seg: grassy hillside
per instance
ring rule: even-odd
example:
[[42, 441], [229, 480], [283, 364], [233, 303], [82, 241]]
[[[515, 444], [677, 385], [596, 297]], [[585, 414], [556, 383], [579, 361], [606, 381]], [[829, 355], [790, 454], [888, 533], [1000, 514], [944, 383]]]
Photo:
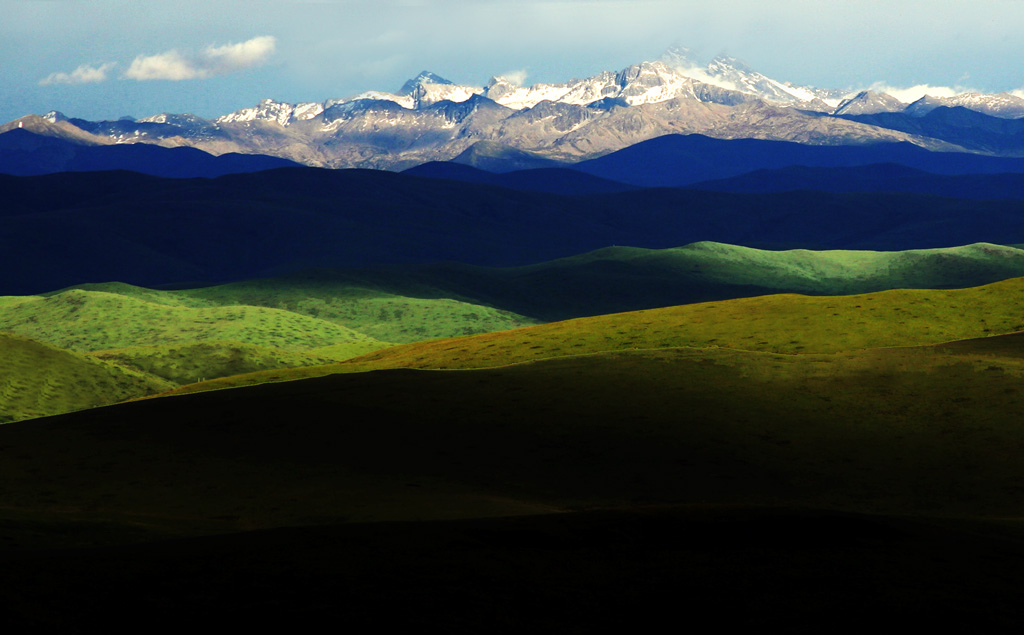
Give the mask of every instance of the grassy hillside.
[[863, 293], [894, 288], [952, 288], [969, 287], [1024, 275], [1024, 250], [990, 244], [897, 252], [849, 251], [768, 251], [704, 241], [675, 249], [654, 250], [626, 247], [613, 247], [568, 258], [518, 268], [489, 268], [447, 263], [418, 267], [395, 267], [355, 270], [319, 270], [283, 277], [186, 290], [159, 291], [118, 283], [83, 285], [80, 289], [112, 293], [168, 306], [198, 308], [243, 305], [281, 309], [339, 324], [384, 341], [402, 343], [504, 330], [552, 320], [784, 292], [830, 295]]
[[64, 350], [9, 333], [0, 333], [0, 423], [45, 416], [98, 406], [169, 389], [173, 384], [116, 365]]
[[73, 350], [90, 351], [133, 346], [176, 344], [228, 340], [295, 351], [342, 343], [365, 343], [367, 347], [387, 345], [362, 334], [333, 323], [277, 309], [247, 306], [216, 306], [200, 308], [178, 304], [159, 303], [121, 294], [73, 289], [48, 296], [0, 298], [0, 328]]
[[767, 251], [717, 243], [704, 242], [669, 250], [634, 250], [620, 258], [649, 266], [659, 263], [666, 269], [697, 270], [709, 280], [722, 283], [749, 285], [820, 295], [841, 295], [899, 288], [963, 288], [1024, 275], [1024, 251], [1013, 247], [983, 243], [947, 248], [880, 252], [842, 250], [820, 251], [803, 250]]
[[460, 369], [492, 367], [537, 360], [614, 351], [673, 348], [720, 348], [785, 354], [832, 353], [882, 347], [924, 345], [1024, 331], [1024, 319], [1018, 307], [1024, 306], [1024, 277], [974, 288], [946, 290], [897, 290], [850, 296], [827, 297], [778, 295], [697, 304], [576, 319], [491, 334], [403, 345], [381, 350], [331, 366], [231, 377], [187, 388], [192, 391], [324, 375], [335, 372], [356, 372], [385, 368]]
[[168, 291], [148, 289], [120, 283], [89, 284], [77, 288], [113, 293], [164, 305], [206, 308], [243, 305], [279, 309], [340, 325], [385, 342], [407, 342], [503, 330], [538, 323], [532, 319], [501, 310], [465, 301], [457, 295], [440, 289], [401, 280], [401, 274], [395, 276], [386, 290], [373, 283], [360, 280], [358, 275], [317, 271], [302, 274], [209, 287]]
[[1021, 337], [1001, 338], [1012, 356], [998, 348], [947, 355], [934, 347], [874, 349], [830, 355], [790, 355], [721, 349], [675, 349], [615, 352], [541, 361], [499, 368], [452, 372], [397, 370], [353, 374], [142, 401], [55, 418], [0, 427], [0, 442], [8, 456], [0, 465], [0, 494], [11, 509], [31, 510], [50, 498], [71, 510], [90, 510], [88, 517], [122, 523], [141, 516], [172, 530], [204, 532], [327, 522], [472, 517], [645, 503], [780, 505], [891, 513], [1020, 516], [1024, 469], [1017, 450], [1024, 446]]
[[614, 247], [551, 262], [524, 267], [500, 270], [441, 265], [417, 271], [421, 279], [520, 313], [551, 320], [779, 293], [799, 293], [817, 295], [842, 295], [902, 288], [958, 288], [976, 286], [1024, 275], [1024, 250], [996, 245], [978, 244], [952, 248], [890, 252], [864, 251], [816, 251], [804, 250], [770, 251], [704, 241], [673, 249], [654, 250], [629, 247]]
[[409, 284], [393, 284], [391, 289], [382, 290], [372, 285], [359, 284], [311, 272], [306, 274], [176, 292], [176, 295], [223, 305], [242, 304], [278, 308], [332, 322], [388, 342], [407, 342], [504, 330], [534, 324], [538, 321], [513, 313], [465, 301], [456, 294], [446, 294], [439, 290], [418, 288], [407, 296]]
[[181, 385], [221, 377], [225, 377], [270, 369], [316, 366], [344, 360], [376, 349], [381, 345], [376, 342], [357, 341], [316, 348], [304, 353], [231, 341], [206, 341], [195, 343], [170, 344], [157, 346], [139, 346], [90, 352], [90, 357], [109, 361]]
[[[453, 596], [458, 603], [456, 626], [520, 632], [541, 623], [565, 629], [635, 625], [650, 615], [677, 616], [680, 593], [721, 620], [747, 626], [820, 624], [858, 603], [850, 623], [985, 625], [1000, 630], [1017, 623], [1024, 558], [1022, 525], [1024, 370], [1023, 278], [977, 288], [939, 291], [895, 291], [848, 297], [775, 296], [588, 318], [485, 335], [400, 346], [346, 364], [271, 373], [281, 379], [342, 370], [371, 370], [154, 399], [0, 426], [0, 564], [10, 575], [0, 583], [13, 623], [68, 625], [66, 614], [100, 616], [111, 600], [147, 612], [172, 602], [211, 623], [236, 625], [252, 609], [262, 624], [292, 622], [296, 611], [340, 606], [352, 624], [377, 625], [396, 600], [408, 608], [398, 620], [451, 620]], [[387, 367], [464, 368], [443, 371]]]
[[1024, 277], [975, 288], [956, 290], [897, 290], [852, 296], [826, 297], [779, 295], [682, 306], [578, 319], [470, 338], [405, 345], [352, 360], [353, 364], [378, 360], [401, 365], [435, 367], [477, 367], [506, 364], [542, 358], [616, 350], [708, 346], [780, 353], [825, 353], [876, 347], [927, 344], [1024, 330], [1024, 317], [1019, 310], [1024, 303]]
[[[0, 328], [71, 352], [92, 353], [88, 357], [72, 356], [84, 363], [101, 361], [109, 373], [114, 368], [145, 383], [150, 388], [118, 391], [97, 388], [94, 395], [78, 394], [71, 400], [54, 399], [42, 410], [15, 406], [13, 395], [4, 395], [0, 403], [19, 412], [54, 414], [76, 409], [80, 400], [90, 405], [106, 404], [197, 381], [260, 370], [318, 365], [345, 359], [390, 345], [334, 323], [279, 309], [249, 306], [203, 306], [202, 302], [154, 291], [121, 285], [109, 285], [127, 294], [75, 289], [44, 296], [0, 297]], [[21, 386], [31, 386], [32, 399], [46, 399], [35, 387], [40, 371], [27, 362], [19, 365], [5, 364], [10, 380]]]
[[[210, 295], [228, 294], [232, 301], [287, 308], [331, 319], [389, 341], [410, 342], [408, 332], [374, 332], [352, 312], [376, 293], [418, 298], [449, 298], [496, 307], [545, 321], [777, 293], [803, 293], [815, 295], [842, 295], [898, 288], [958, 288], [976, 286], [1024, 275], [1024, 250], [991, 244], [896, 252], [858, 251], [763, 250], [705, 241], [673, 249], [644, 249], [632, 247], [614, 247], [524, 267], [492, 268], [446, 263], [415, 267], [383, 267], [354, 270], [318, 271], [310, 274], [210, 289]], [[370, 303], [361, 312], [372, 322], [378, 312]], [[457, 327], [436, 333], [437, 337], [466, 334]], [[494, 325], [503, 329], [526, 324], [507, 321]], [[432, 316], [426, 322], [443, 324], [445, 320]], [[373, 327], [389, 328], [390, 320]], [[484, 324], [493, 318], [481, 315]]]

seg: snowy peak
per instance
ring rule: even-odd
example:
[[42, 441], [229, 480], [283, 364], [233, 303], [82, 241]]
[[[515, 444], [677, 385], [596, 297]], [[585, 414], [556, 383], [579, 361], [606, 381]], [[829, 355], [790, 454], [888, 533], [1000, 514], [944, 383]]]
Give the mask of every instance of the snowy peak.
[[492, 77], [484, 91], [484, 95], [495, 102], [512, 109], [519, 110], [533, 107], [543, 101], [561, 102], [581, 80], [570, 80], [570, 82], [558, 84], [549, 84], [541, 83], [526, 87], [520, 86], [505, 77]]
[[529, 87], [517, 86], [505, 78], [497, 77], [491, 79], [484, 94], [501, 105], [518, 110], [535, 107], [545, 101], [581, 106], [596, 104], [633, 106], [666, 101], [681, 97], [721, 103], [738, 103], [742, 98], [727, 96], [725, 90], [709, 91], [705, 85], [681, 73], [664, 62], [658, 61], [633, 65], [615, 73], [607, 71], [585, 79], [575, 79], [559, 84], [535, 84]]
[[708, 74], [721, 82], [724, 87], [756, 95], [770, 103], [785, 105], [798, 105], [805, 106], [819, 100], [820, 96], [812, 89], [774, 80], [755, 70], [735, 58], [721, 56], [711, 61], [707, 68]]
[[425, 70], [420, 72], [417, 76], [405, 82], [399, 91], [394, 94], [402, 96], [411, 94], [420, 86], [425, 84], [444, 85], [453, 85], [455, 83], [429, 71]]
[[42, 118], [51, 123], [56, 123], [62, 121], [69, 121], [69, 118], [61, 112], [53, 110], [42, 116]]
[[962, 107], [996, 117], [1008, 119], [1024, 118], [1024, 99], [1008, 93], [991, 94], [969, 93], [964, 93], [948, 97], [935, 97], [926, 95], [906, 107], [906, 113], [916, 117], [921, 117], [940, 107]]
[[459, 103], [467, 101], [475, 95], [483, 94], [483, 88], [457, 85], [450, 82], [446, 84], [428, 83], [418, 84], [410, 95], [413, 100], [412, 107], [416, 109], [423, 108], [444, 101]]
[[618, 74], [616, 78], [621, 90], [617, 96], [624, 99], [630, 106], [664, 101], [682, 96], [696, 98], [693, 86], [693, 80], [670, 68], [664, 62], [646, 62], [641, 64], [630, 66]]
[[832, 114], [837, 115], [868, 115], [889, 112], [899, 112], [905, 109], [907, 105], [890, 95], [867, 90], [842, 101]]
[[277, 123], [282, 126], [286, 126], [295, 121], [311, 119], [323, 112], [324, 108], [323, 104], [317, 103], [303, 103], [296, 105], [276, 101], [272, 99], [263, 99], [257, 107], [242, 109], [216, 119], [215, 123], [219, 124], [228, 123], [241, 123], [255, 121], [268, 121]]
[[830, 111], [840, 103], [842, 92], [799, 86], [773, 79], [755, 70], [742, 61], [730, 56], [719, 56], [713, 59], [705, 66], [700, 64], [690, 50], [682, 47], [673, 47], [664, 53], [660, 61], [677, 72], [703, 83], [751, 95], [775, 105], [792, 106], [813, 110]]
[[190, 113], [180, 114], [163, 113], [136, 120], [140, 123], [154, 123], [174, 125], [185, 128], [189, 128], [199, 126], [209, 125], [209, 121]]

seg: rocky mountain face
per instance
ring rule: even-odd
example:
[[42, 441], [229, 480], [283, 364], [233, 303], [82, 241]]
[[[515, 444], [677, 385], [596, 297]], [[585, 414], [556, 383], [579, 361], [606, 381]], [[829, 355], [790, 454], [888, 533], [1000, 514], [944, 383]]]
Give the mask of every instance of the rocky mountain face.
[[870, 91], [863, 91], [854, 96], [843, 100], [833, 112], [834, 115], [870, 115], [885, 112], [901, 112], [908, 106], [889, 94]]
[[[154, 143], [165, 146], [192, 146], [213, 154], [233, 152], [274, 155], [313, 166], [402, 169], [426, 162], [468, 157], [494, 165], [504, 156], [516, 163], [573, 162], [602, 155], [668, 133], [698, 133], [717, 138], [755, 138], [825, 145], [907, 141], [926, 148], [1024, 154], [1024, 143], [993, 144], [990, 140], [976, 148], [964, 129], [905, 123], [908, 117], [923, 118], [937, 108], [962, 107], [988, 119], [1024, 117], [1024, 100], [1010, 95], [962, 95], [952, 98], [925, 98], [907, 106], [888, 95], [867, 91], [851, 96], [841, 91], [794, 85], [767, 77], [734, 58], [719, 57], [702, 66], [687, 49], [673, 48], [658, 60], [563, 83], [521, 86], [506, 77], [494, 77], [484, 86], [461, 86], [427, 70], [408, 81], [395, 93], [372, 91], [350, 98], [293, 104], [268, 99], [210, 121], [190, 114], [164, 113], [136, 120], [90, 122], [51, 111], [41, 119], [51, 124], [51, 133], [67, 136], [75, 129], [90, 143]], [[878, 115], [893, 113], [902, 117], [895, 123]]]
[[923, 116], [940, 107], [961, 107], [995, 117], [1006, 119], [1013, 119], [1024, 118], [1024, 99], [1008, 93], [1002, 93], [991, 95], [976, 93], [965, 93], [949, 97], [939, 97], [925, 96], [906, 107], [905, 112], [915, 116]]

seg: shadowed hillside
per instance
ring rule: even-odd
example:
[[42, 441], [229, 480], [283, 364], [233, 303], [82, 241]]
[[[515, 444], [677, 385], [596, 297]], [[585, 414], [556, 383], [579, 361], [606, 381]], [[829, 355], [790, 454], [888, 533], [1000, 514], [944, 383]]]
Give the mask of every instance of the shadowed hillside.
[[54, 175], [28, 178], [0, 177], [6, 207], [0, 217], [0, 270], [19, 273], [0, 277], [0, 294], [42, 293], [83, 283], [116, 280], [142, 286], [193, 286], [276, 276], [316, 268], [343, 268], [450, 261], [487, 266], [523, 266], [619, 245], [649, 248], [671, 248], [702, 241], [771, 248], [894, 250], [945, 247], [979, 242], [1024, 243], [1024, 201], [973, 201], [914, 194], [836, 194], [803, 192], [755, 195], [661, 189], [593, 195], [563, 196], [361, 170], [334, 171], [294, 168], [208, 179], [165, 179], [120, 173]]
[[612, 247], [559, 260], [513, 268], [487, 268], [448, 263], [411, 267], [367, 268], [359, 270], [318, 272], [319, 277], [341, 284], [373, 285], [412, 296], [431, 294], [465, 298], [549, 321], [651, 308], [780, 293], [800, 293], [816, 295], [844, 295], [898, 288], [954, 288], [975, 286], [1024, 275], [1024, 250], [997, 245], [978, 244], [952, 248], [896, 252], [787, 250], [768, 251], [704, 241], [673, 249], [653, 250], [631, 247]]
[[[514, 365], [466, 370], [378, 370], [151, 399], [0, 426], [0, 555], [13, 623], [67, 625], [67, 608], [92, 616], [114, 596], [144, 611], [168, 601], [215, 624], [247, 622], [237, 611], [258, 607], [262, 625], [284, 623], [330, 599], [356, 624], [377, 623], [393, 599], [421, 609], [395, 618], [403, 624], [445, 618], [470, 597], [482, 597], [452, 623], [510, 631], [538, 621], [568, 627], [634, 623], [637, 615], [677, 614], [679, 592], [739, 624], [816, 624], [846, 606], [835, 593], [876, 600], [848, 623], [1004, 625], [1014, 623], [1024, 555], [1021, 513], [1024, 361], [1019, 310], [1024, 281], [1016, 279], [970, 290], [896, 291], [846, 297], [776, 296], [596, 317], [478, 336], [401, 346], [347, 365], [354, 370], [406, 364], [427, 368]], [[955, 610], [913, 617], [937, 603], [951, 603]], [[749, 584], [765, 587], [736, 607]], [[716, 348], [712, 339], [756, 349]], [[915, 340], [921, 346], [891, 346], [891, 340]]]
[[1024, 444], [1019, 418], [1024, 360], [993, 350], [942, 355], [932, 348], [909, 347], [823, 355], [783, 355], [721, 349], [673, 349], [623, 352], [555, 359], [501, 368], [453, 372], [399, 370], [354, 374], [148, 400], [1, 427], [0, 440], [8, 456], [0, 467], [3, 499], [10, 509], [28, 511], [49, 498], [76, 517], [123, 523], [144, 515], [167, 531], [205, 532], [340, 521], [464, 517], [643, 503], [714, 503], [792, 505], [876, 512], [1014, 516], [1020, 514], [1019, 488], [1024, 486], [1024, 471], [1014, 449]]

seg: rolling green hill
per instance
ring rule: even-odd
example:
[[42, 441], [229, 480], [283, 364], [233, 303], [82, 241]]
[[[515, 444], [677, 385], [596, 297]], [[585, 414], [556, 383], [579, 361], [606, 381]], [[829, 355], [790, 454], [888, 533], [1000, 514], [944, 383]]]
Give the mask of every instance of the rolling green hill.
[[169, 344], [156, 346], [138, 346], [89, 352], [89, 357], [105, 360], [181, 385], [221, 377], [225, 377], [270, 369], [316, 366], [339, 361], [376, 349], [380, 344], [362, 341], [350, 342], [311, 349], [307, 352], [289, 350], [230, 341], [205, 341], [196, 343]]
[[709, 242], [662, 250], [617, 247], [519, 268], [488, 268], [448, 263], [426, 266], [313, 271], [283, 277], [193, 289], [160, 291], [119, 283], [84, 285], [79, 290], [110, 293], [155, 304], [194, 309], [245, 306], [279, 309], [338, 324], [383, 341], [400, 343], [505, 330], [544, 321], [784, 292], [818, 295], [844, 295], [898, 288], [964, 288], [1024, 275], [1024, 250], [989, 244], [976, 244], [963, 247], [895, 252], [849, 251], [768, 251]]
[[263, 280], [256, 280], [202, 288], [167, 291], [148, 289], [120, 283], [81, 285], [80, 289], [113, 293], [164, 305], [203, 308], [234, 306], [251, 306], [278, 309], [334, 323], [386, 342], [406, 342], [481, 333], [535, 324], [535, 320], [501, 310], [464, 301], [454, 294], [448, 297], [443, 290], [394, 280], [385, 291], [375, 284], [360, 281], [357, 276], [350, 277], [319, 271]]
[[10, 333], [0, 333], [0, 423], [51, 415], [112, 403], [172, 388], [175, 384], [107, 362], [61, 349]]
[[386, 344], [336, 324], [277, 309], [247, 306], [211, 307], [202, 308], [153, 302], [121, 294], [73, 289], [48, 296], [0, 298], [0, 324], [3, 328], [71, 350], [88, 351], [133, 346], [194, 343], [200, 341], [228, 340], [295, 351], [346, 342], [364, 342], [368, 348]]
[[872, 348], [937, 344], [950, 341], [1024, 331], [1024, 278], [1017, 278], [979, 287], [947, 290], [897, 290], [850, 296], [826, 296], [775, 295], [583, 318], [490, 334], [401, 345], [373, 352], [335, 365], [226, 378], [187, 388], [191, 391], [323, 375], [335, 372], [356, 372], [386, 368], [459, 369], [492, 367], [544, 359], [617, 351], [674, 348], [720, 348], [786, 354], [831, 353]]
[[386, 370], [140, 401], [50, 419], [0, 426], [0, 443], [8, 457], [0, 464], [0, 494], [11, 509], [35, 510], [51, 498], [77, 517], [120, 523], [143, 517], [168, 531], [207, 532], [350, 521], [472, 517], [639, 504], [781, 505], [879, 513], [1020, 516], [1024, 471], [1017, 452], [1024, 442], [1018, 415], [1024, 405], [1024, 365], [1018, 336], [999, 340], [1015, 354], [1006, 356], [999, 348], [946, 355], [934, 346], [873, 349], [833, 354], [790, 355], [723, 349], [683, 348], [602, 353], [467, 371]]
[[[1013, 310], [1022, 303], [1019, 280], [968, 290], [908, 291], [838, 297], [766, 296], [721, 303], [701, 303], [630, 314], [616, 314], [504, 332], [533, 320], [486, 305], [523, 307], [539, 315], [551, 311], [585, 314], [608, 304], [656, 303], [672, 296], [660, 282], [667, 280], [694, 293], [761, 293], [775, 286], [799, 288], [810, 292], [931, 283], [953, 286], [971, 279], [1003, 276], [1015, 270], [1024, 251], [992, 245], [973, 245], [954, 249], [901, 252], [771, 252], [712, 243], [701, 243], [674, 250], [611, 249], [529, 267], [502, 270], [442, 264], [432, 268], [345, 272], [313, 272], [288, 277], [187, 290], [152, 290], [119, 283], [94, 285], [38, 296], [0, 298], [0, 328], [71, 350], [102, 353], [102, 358], [180, 385], [208, 379], [224, 378], [209, 387], [385, 367], [470, 368], [613, 350], [709, 346], [786, 353], [831, 352], [880, 346], [926, 344], [1024, 330], [1024, 319]], [[483, 332], [477, 339], [430, 341], [382, 351], [390, 341], [412, 341]], [[334, 369], [316, 367], [372, 352], [379, 351]], [[232, 377], [264, 370], [266, 375]]]
[[334, 273], [338, 278], [368, 284], [406, 294], [430, 292], [464, 298], [548, 321], [694, 303], [780, 293], [799, 293], [815, 295], [845, 295], [901, 288], [964, 288], [1024, 275], [1024, 251], [1016, 248], [982, 243], [952, 248], [884, 252], [872, 251], [817, 251], [803, 250], [771, 251], [704, 241], [674, 249], [645, 249], [629, 247], [612, 247], [568, 258], [523, 267], [499, 269], [445, 263], [415, 268], [372, 269]]
[[[337, 324], [280, 309], [248, 306], [197, 306], [161, 292], [132, 288], [130, 294], [73, 289], [45, 296], [0, 297], [0, 328], [76, 354], [73, 359], [101, 361], [103, 369], [120, 368], [120, 372], [143, 381], [150, 388], [119, 391], [98, 388], [92, 396], [80, 394], [71, 399], [52, 399], [43, 411], [14, 405], [15, 400], [31, 398], [5, 394], [0, 404], [19, 411], [52, 414], [77, 409], [80, 402], [89, 405], [107, 404], [205, 379], [260, 370], [324, 364], [361, 354], [390, 345]], [[48, 400], [37, 384], [39, 371], [27, 360], [21, 364], [5, 363], [5, 371], [36, 400]]]

